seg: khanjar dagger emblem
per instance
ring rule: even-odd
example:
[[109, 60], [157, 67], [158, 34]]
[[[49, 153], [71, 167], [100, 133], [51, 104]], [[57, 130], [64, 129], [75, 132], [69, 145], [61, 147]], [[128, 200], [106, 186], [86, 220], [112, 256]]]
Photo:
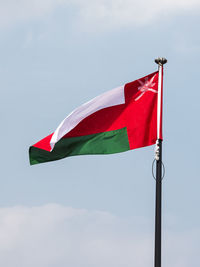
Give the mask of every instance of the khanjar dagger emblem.
[[137, 81], [140, 83], [140, 87], [139, 85], [138, 90], [139, 91], [141, 92], [139, 96], [135, 98], [135, 101], [139, 100], [147, 91], [150, 91], [154, 93], [157, 93], [157, 90], [153, 89], [152, 86], [153, 88], [156, 83], [153, 82], [153, 81], [155, 77], [154, 75], [149, 81], [148, 77], [144, 79], [146, 80], [143, 82], [140, 80]]

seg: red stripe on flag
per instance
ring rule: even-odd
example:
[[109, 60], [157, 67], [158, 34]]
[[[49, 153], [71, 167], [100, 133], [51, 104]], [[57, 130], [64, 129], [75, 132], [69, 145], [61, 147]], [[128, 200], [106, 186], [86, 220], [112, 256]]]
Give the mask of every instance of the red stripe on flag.
[[53, 133], [49, 135], [41, 140], [32, 146], [48, 151], [51, 151], [50, 141], [53, 134]]

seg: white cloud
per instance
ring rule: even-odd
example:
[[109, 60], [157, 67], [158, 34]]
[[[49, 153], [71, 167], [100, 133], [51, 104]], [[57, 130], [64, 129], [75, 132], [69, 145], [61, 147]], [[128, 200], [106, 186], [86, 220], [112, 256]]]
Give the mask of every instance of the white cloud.
[[[121, 224], [120, 220], [108, 213], [75, 209], [52, 204], [40, 207], [29, 208], [25, 207], [1, 208], [0, 211], [0, 266], [13, 267], [17, 266], [24, 267], [30, 267], [35, 266], [39, 267], [54, 266], [58, 267], [65, 266], [76, 267], [81, 266], [104, 267], [117, 266], [132, 266], [133, 263], [137, 263], [137, 266], [145, 266], [149, 259], [151, 250], [151, 245], [148, 237], [141, 236], [139, 239], [137, 235], [128, 235]], [[141, 250], [146, 253], [146, 257], [140, 257]]]
[[52, 14], [56, 8], [62, 7], [66, 7], [70, 10], [71, 6], [76, 9], [76, 15], [73, 20], [75, 24], [81, 25], [87, 29], [108, 29], [122, 27], [132, 27], [136, 25], [142, 25], [150, 22], [159, 20], [172, 14], [180, 13], [184, 11], [188, 13], [192, 10], [198, 10], [200, 7], [200, 0], [150, 0], [139, 0], [141, 1], [133, 0], [59, 0], [29, 0], [31, 1], [23, 0], [0, 0], [0, 27], [3, 27], [16, 24], [17, 22], [41, 19], [48, 14]]
[[48, 14], [51, 14], [57, 7], [62, 6], [63, 2], [67, 2], [68, 1], [60, 0], [28, 0], [30, 1], [24, 0], [0, 0], [0, 27], [5, 28], [5, 27], [14, 25], [18, 22], [21, 22], [33, 20], [37, 20], [43, 17]]
[[[62, 267], [66, 266], [75, 267], [109, 267], [113, 266], [117, 267], [132, 266], [144, 267], [153, 265], [153, 233], [149, 233], [144, 229], [142, 220], [140, 226], [129, 219], [123, 220], [105, 212], [83, 210], [52, 204], [38, 207], [22, 207], [0, 208], [0, 266], [13, 267], [36, 267]], [[199, 231], [191, 232], [187, 233], [165, 233], [165, 243], [164, 250], [166, 266], [177, 267], [182, 267], [199, 266], [198, 260], [199, 260], [198, 250], [199, 246]]]
[[179, 13], [184, 11], [188, 12], [196, 8], [200, 8], [200, 2], [197, 0], [187, 0], [183, 1], [179, 0], [150, 0], [152, 1], [144, 0], [137, 1], [135, 0], [88, 0], [84, 2], [77, 0], [73, 0], [80, 5], [80, 17], [84, 26], [102, 29], [106, 29], [122, 27], [130, 27], [138, 25], [142, 25], [146, 24], [150, 22], [157, 21], [174, 13]]

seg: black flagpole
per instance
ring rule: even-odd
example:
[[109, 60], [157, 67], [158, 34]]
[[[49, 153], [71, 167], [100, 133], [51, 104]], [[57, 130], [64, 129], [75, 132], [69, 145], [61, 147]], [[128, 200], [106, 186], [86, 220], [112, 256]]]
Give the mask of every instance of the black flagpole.
[[156, 163], [156, 190], [155, 221], [155, 250], [154, 267], [161, 267], [161, 234], [162, 212], [162, 98], [163, 76], [163, 65], [168, 61], [164, 58], [157, 58], [159, 59], [155, 59], [155, 61], [158, 65], [159, 74], [158, 91], [158, 114], [157, 121], [158, 119], [157, 126], [158, 130], [156, 148], [156, 157], [155, 155]]

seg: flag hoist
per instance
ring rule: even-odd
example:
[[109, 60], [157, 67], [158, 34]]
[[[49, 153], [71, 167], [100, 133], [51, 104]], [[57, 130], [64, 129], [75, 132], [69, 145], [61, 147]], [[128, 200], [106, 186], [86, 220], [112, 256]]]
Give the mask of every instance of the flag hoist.
[[106, 92], [96, 97], [72, 111], [60, 124], [55, 131], [33, 145], [29, 149], [29, 157], [31, 165], [62, 159], [71, 156], [93, 154], [113, 154], [151, 145], [156, 144], [155, 154], [156, 166], [156, 205], [155, 228], [155, 267], [161, 267], [161, 201], [162, 179], [162, 107], [163, 85], [163, 65], [168, 61], [164, 58], [159, 58], [154, 61], [158, 64], [158, 71], [154, 72], [136, 80], [125, 84], [114, 89]]

